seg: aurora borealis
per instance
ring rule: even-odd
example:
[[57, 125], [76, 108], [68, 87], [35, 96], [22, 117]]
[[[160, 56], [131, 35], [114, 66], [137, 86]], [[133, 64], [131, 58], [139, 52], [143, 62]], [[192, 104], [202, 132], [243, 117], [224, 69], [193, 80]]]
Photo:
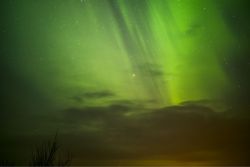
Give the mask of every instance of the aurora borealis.
[[73, 152], [75, 159], [72, 164], [81, 165], [89, 164], [93, 165], [105, 163], [110, 165], [137, 164], [143, 165], [172, 164], [199, 164], [226, 165], [250, 164], [246, 157], [249, 153], [249, 106], [250, 83], [249, 76], [250, 65], [249, 38], [250, 28], [248, 6], [248, 1], [241, 0], [84, 0], [6, 0], [1, 3], [1, 49], [0, 53], [1, 77], [1, 109], [0, 113], [1, 129], [1, 158], [14, 160], [22, 164], [27, 160], [29, 148], [40, 140], [52, 135], [58, 130], [65, 146]]

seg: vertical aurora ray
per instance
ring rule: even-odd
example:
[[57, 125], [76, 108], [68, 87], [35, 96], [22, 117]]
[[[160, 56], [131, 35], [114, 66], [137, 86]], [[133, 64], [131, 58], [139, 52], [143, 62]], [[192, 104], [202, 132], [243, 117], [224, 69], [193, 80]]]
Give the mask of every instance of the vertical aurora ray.
[[232, 40], [233, 38], [226, 26], [220, 12], [218, 10], [212, 1], [208, 0], [198, 1], [200, 0], [184, 1], [178, 0], [180, 1], [151, 1], [151, 6], [152, 31], [156, 38], [156, 46], [159, 50], [158, 54], [166, 73], [171, 75], [167, 83], [168, 91], [172, 103], [180, 102], [186, 100], [194, 100], [219, 97], [221, 93], [229, 87], [227, 78], [224, 73], [220, 63], [221, 57], [225, 56], [225, 52], [228, 47], [232, 46]]
[[[151, 1], [126, 1], [122, 0], [116, 1], [109, 0], [110, 9], [113, 13], [113, 18], [115, 21], [118, 34], [133, 71], [137, 76], [137, 87], [143, 87], [142, 91], [147, 98], [151, 97], [160, 101], [165, 105], [174, 104], [187, 100], [193, 100], [219, 98], [230, 86], [221, 66], [220, 61], [225, 54], [226, 49], [233, 45], [233, 38], [226, 26], [220, 13], [213, 1], [199, 0], [185, 1], [178, 0], [168, 1], [159, 0]], [[155, 71], [154, 67], [158, 67]]]
[[[127, 100], [154, 101], [156, 106], [161, 106], [175, 104], [188, 100], [193, 100], [218, 98], [225, 91], [230, 88], [227, 77], [224, 73], [220, 63], [226, 51], [233, 43], [233, 37], [225, 24], [220, 12], [217, 8], [214, 1], [208, 0], [111, 0], [103, 1], [96, 0], [70, 1], [62, 3], [58, 2], [55, 11], [52, 6], [48, 7], [41, 2], [31, 2], [29, 10], [23, 12], [24, 7], [20, 7], [15, 11], [26, 20], [33, 20], [33, 29], [29, 28], [28, 22], [18, 22], [13, 26], [19, 34], [20, 50], [27, 57], [19, 57], [15, 68], [37, 86], [41, 88], [42, 94], [62, 104], [73, 105], [70, 97], [84, 90], [92, 91], [109, 90], [115, 93], [113, 100]], [[42, 48], [46, 53], [38, 52], [37, 58], [33, 56], [36, 50]], [[44, 40], [38, 40], [35, 36], [38, 32], [43, 35]], [[38, 15], [29, 15], [32, 9], [36, 9]], [[99, 104], [107, 104], [109, 101], [100, 101]], [[46, 28], [40, 29], [44, 24]], [[28, 34], [25, 29], [30, 30]], [[27, 50], [26, 44], [30, 46]], [[33, 43], [28, 42], [33, 39]], [[45, 15], [44, 10], [48, 11]], [[64, 13], [67, 8], [67, 14]]]
[[142, 13], [147, 12], [147, 3], [145, 2], [138, 3], [138, 1], [131, 1], [127, 3], [124, 1], [109, 1], [115, 19], [122, 38], [125, 50], [128, 57], [132, 66], [132, 70], [134, 71], [134, 75], [137, 76], [138, 81], [137, 84], [144, 87], [144, 91], [148, 97], [148, 100], [153, 100], [161, 103], [164, 101], [162, 91], [164, 89], [163, 85], [159, 84], [155, 75], [153, 75], [159, 71], [154, 71], [153, 67], [158, 65], [155, 62], [154, 53], [152, 45], [152, 40], [148, 22], [142, 19], [146, 16]]

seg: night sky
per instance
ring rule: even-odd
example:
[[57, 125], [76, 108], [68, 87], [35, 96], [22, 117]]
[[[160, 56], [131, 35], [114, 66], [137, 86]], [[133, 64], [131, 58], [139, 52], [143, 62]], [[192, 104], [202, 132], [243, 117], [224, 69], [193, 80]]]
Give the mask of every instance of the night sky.
[[184, 165], [188, 164], [215, 165], [250, 165], [248, 158], [250, 154], [250, 83], [250, 16], [248, 0], [2, 0], [0, 4], [0, 78], [0, 160], [8, 160], [24, 165], [30, 157], [30, 152], [35, 145], [54, 136], [58, 132], [61, 145], [73, 155], [73, 165], [94, 165], [98, 164], [119, 165]]

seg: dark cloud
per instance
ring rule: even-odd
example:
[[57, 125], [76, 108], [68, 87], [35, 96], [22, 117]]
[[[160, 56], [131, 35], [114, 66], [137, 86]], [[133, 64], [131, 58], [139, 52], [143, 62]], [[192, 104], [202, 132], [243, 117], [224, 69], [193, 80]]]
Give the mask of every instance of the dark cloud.
[[74, 122], [78, 120], [84, 123], [84, 121], [94, 121], [102, 119], [103, 120], [107, 121], [108, 118], [110, 118], [117, 116], [115, 117], [122, 116], [120, 115], [129, 109], [127, 106], [117, 105], [110, 105], [112, 106], [104, 107], [88, 107], [79, 109], [77, 108], [70, 108], [66, 110], [65, 109], [66, 119], [72, 119]]
[[137, 104], [135, 100], [131, 101], [132, 100], [114, 100], [110, 101], [111, 104], [115, 104], [129, 106], [135, 106]]
[[[87, 157], [87, 159], [104, 160], [118, 159], [116, 160], [151, 159], [161, 157], [165, 160], [188, 161], [220, 161], [225, 164], [233, 162], [236, 164], [243, 163], [249, 163], [246, 156], [249, 152], [249, 146], [248, 141], [250, 137], [247, 132], [249, 127], [249, 120], [238, 117], [227, 116], [229, 111], [223, 112], [216, 112], [210, 108], [193, 102], [192, 105], [188, 104], [173, 106], [157, 109], [145, 110], [145, 112], [138, 113], [132, 108], [125, 106], [113, 105], [104, 107], [71, 108], [64, 111], [66, 121], [65, 128], [74, 128], [85, 138], [91, 138], [94, 142], [83, 143], [79, 147], [83, 150], [87, 148], [90, 153], [86, 156], [85, 153], [79, 152], [78, 158], [82, 160]], [[97, 155], [105, 157], [98, 159]]]
[[225, 100], [219, 99], [221, 100], [217, 100], [201, 99], [203, 100], [191, 101], [185, 101], [181, 103], [180, 104], [180, 105], [189, 106], [197, 106], [197, 105], [206, 107], [210, 108], [215, 111], [222, 112], [226, 111], [232, 108], [231, 107], [229, 104], [226, 104]]
[[150, 63], [143, 63], [145, 64], [138, 65], [138, 68], [142, 71], [145, 76], [153, 78], [156, 77], [162, 77], [164, 74], [163, 70], [160, 68], [162, 67], [156, 64]]
[[[229, 165], [249, 164], [248, 157], [249, 153], [249, 142], [250, 136], [248, 132], [249, 128], [249, 117], [244, 117], [242, 112], [233, 109], [222, 112], [218, 112], [207, 106], [201, 104], [211, 103], [207, 100], [203, 100], [196, 102], [185, 102], [179, 105], [166, 107], [155, 109], [150, 109], [139, 107], [133, 102], [125, 101], [114, 103], [108, 106], [74, 108], [70, 108], [60, 111], [60, 118], [56, 114], [50, 115], [50, 119], [43, 119], [41, 123], [43, 129], [59, 129], [60, 137], [63, 146], [70, 149], [74, 156], [74, 164], [96, 164], [100, 163], [115, 164], [119, 161], [162, 160], [184, 162], [218, 162]], [[3, 145], [1, 154], [8, 150], [12, 151], [17, 156], [22, 150], [31, 150], [33, 146], [47, 136], [38, 129], [39, 133], [12, 136], [6, 136], [0, 140]], [[18, 139], [19, 143], [13, 144], [15, 139]], [[18, 158], [25, 156], [28, 157], [28, 154], [25, 153]], [[38, 128], [35, 124], [33, 128]], [[8, 141], [10, 137], [12, 142]]]
[[73, 100], [79, 102], [84, 102], [86, 100], [94, 100], [98, 99], [107, 98], [115, 96], [115, 94], [110, 91], [106, 90], [102, 90], [104, 91], [98, 91], [86, 92], [79, 94], [76, 95], [72, 97]]
[[145, 107], [148, 105], [155, 104], [159, 104], [159, 101], [156, 99], [141, 100], [135, 99], [131, 99], [133, 100], [112, 100], [108, 102], [113, 105], [117, 105], [128, 106], [130, 108], [136, 109], [137, 111], [140, 110], [145, 110]]

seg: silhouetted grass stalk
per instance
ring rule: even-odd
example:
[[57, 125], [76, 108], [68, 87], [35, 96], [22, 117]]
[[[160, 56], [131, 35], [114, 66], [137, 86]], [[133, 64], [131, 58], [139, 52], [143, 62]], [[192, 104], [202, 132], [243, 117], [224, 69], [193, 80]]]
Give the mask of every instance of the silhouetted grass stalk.
[[59, 147], [57, 139], [57, 135], [56, 134], [53, 140], [43, 144], [40, 146], [36, 147], [36, 148], [32, 155], [32, 159], [30, 165], [33, 166], [69, 166], [72, 158], [71, 159], [71, 155], [68, 153], [64, 155], [66, 156], [60, 156], [58, 151], [60, 147]]

